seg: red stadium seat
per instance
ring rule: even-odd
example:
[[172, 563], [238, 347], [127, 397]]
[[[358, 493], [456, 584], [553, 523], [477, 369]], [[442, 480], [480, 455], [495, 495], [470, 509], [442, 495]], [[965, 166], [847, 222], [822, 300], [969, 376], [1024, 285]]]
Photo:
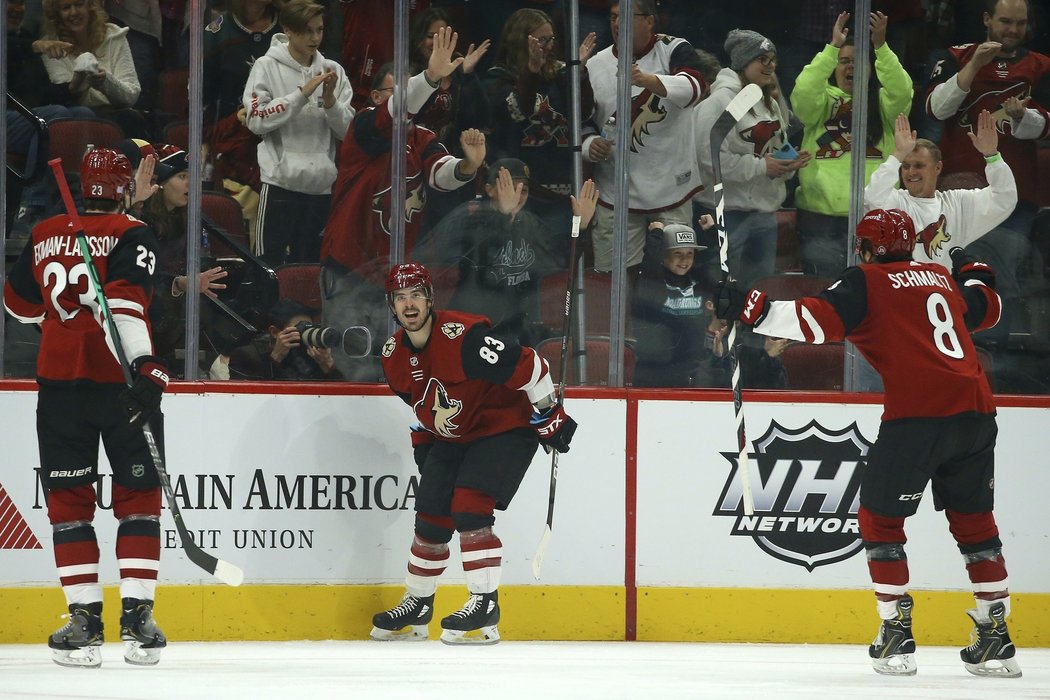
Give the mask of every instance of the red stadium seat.
[[801, 262], [800, 245], [797, 230], [797, 212], [793, 209], [781, 209], [776, 212], [777, 226], [778, 232], [776, 254], [776, 265], [775, 269], [781, 272], [801, 272]]
[[[608, 335], [610, 327], [610, 310], [609, 306], [612, 280], [611, 275], [587, 270], [584, 274], [584, 311], [588, 335]], [[561, 332], [564, 320], [564, 303], [568, 272], [558, 272], [545, 276], [540, 283], [540, 322], [553, 332]]]
[[48, 123], [49, 159], [61, 158], [63, 170], [67, 173], [79, 173], [80, 166], [88, 146], [115, 148], [124, 137], [120, 128], [116, 123], [102, 119], [56, 119]]
[[316, 311], [321, 311], [322, 303], [319, 284], [320, 268], [320, 263], [289, 263], [278, 267], [276, 271], [280, 297], [295, 300]]
[[[610, 339], [606, 336], [588, 336], [585, 341], [587, 385], [598, 386], [607, 385], [610, 351]], [[561, 337], [545, 339], [536, 345], [536, 350], [549, 364], [553, 381], [557, 384], [560, 380]], [[627, 385], [632, 382], [636, 359], [633, 349], [628, 343], [624, 345], [624, 378]], [[573, 346], [571, 341], [568, 346], [568, 371], [566, 385], [578, 384], [575, 375], [575, 363], [573, 357]]]
[[786, 388], [790, 390], [808, 390], [839, 391], [843, 390], [844, 368], [844, 352], [845, 348], [843, 343], [830, 343], [823, 345], [813, 345], [798, 343], [786, 347], [780, 357], [785, 368], [787, 379]]
[[817, 295], [829, 286], [834, 281], [827, 278], [796, 273], [788, 273], [760, 278], [751, 285], [767, 293], [772, 300], [795, 300], [804, 297]]

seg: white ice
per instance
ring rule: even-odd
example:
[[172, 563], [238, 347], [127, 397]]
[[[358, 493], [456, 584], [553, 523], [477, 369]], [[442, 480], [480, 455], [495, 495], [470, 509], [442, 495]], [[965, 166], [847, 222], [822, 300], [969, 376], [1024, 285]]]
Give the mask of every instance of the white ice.
[[135, 668], [123, 663], [119, 642], [104, 645], [102, 669], [66, 669], [52, 663], [46, 645], [0, 645], [0, 698], [189, 700], [216, 698], [323, 700], [336, 697], [363, 700], [425, 699], [430, 700], [645, 700], [843, 698], [851, 700], [897, 698], [975, 700], [1050, 698], [1050, 649], [1020, 649], [1018, 657], [1024, 676], [1018, 679], [977, 678], [965, 671], [954, 648], [920, 646], [917, 656], [918, 675], [904, 678], [879, 676], [871, 669], [864, 646], [603, 642], [504, 642], [492, 647], [449, 647], [437, 642], [327, 642], [171, 643], [157, 668]]

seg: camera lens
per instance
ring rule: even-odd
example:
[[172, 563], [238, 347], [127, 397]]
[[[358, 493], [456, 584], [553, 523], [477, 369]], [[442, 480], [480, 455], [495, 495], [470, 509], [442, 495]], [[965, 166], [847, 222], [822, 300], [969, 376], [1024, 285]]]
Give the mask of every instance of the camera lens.
[[316, 324], [309, 324], [304, 322], [295, 326], [300, 333], [302, 344], [307, 347], [328, 348], [333, 348], [338, 346], [341, 342], [341, 333], [337, 330], [333, 328], [326, 328]]

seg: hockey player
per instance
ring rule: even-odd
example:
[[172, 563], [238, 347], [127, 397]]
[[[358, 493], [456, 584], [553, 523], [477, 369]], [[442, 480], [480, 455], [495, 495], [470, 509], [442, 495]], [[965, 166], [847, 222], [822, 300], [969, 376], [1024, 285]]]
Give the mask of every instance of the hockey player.
[[412, 407], [420, 424], [412, 428], [413, 455], [421, 475], [416, 496], [415, 534], [410, 551], [405, 594], [398, 606], [373, 616], [372, 639], [427, 639], [438, 578], [447, 566], [450, 540], [458, 530], [464, 570], [470, 596], [462, 609], [442, 619], [442, 641], [448, 644], [492, 644], [499, 641], [498, 589], [501, 571], [502, 543], [493, 530], [494, 511], [507, 509], [540, 443], [548, 451], [567, 452], [577, 425], [556, 399], [547, 364], [534, 350], [500, 334], [484, 317], [456, 311], [433, 311], [433, 281], [427, 269], [416, 262], [393, 266], [384, 284], [389, 306], [401, 328], [382, 347], [383, 366], [390, 389]]
[[882, 377], [885, 385], [885, 406], [878, 438], [869, 452], [860, 491], [859, 523], [882, 624], [869, 652], [876, 672], [909, 676], [916, 672], [907, 558], [904, 550], [906, 518], [914, 514], [928, 482], [932, 482], [935, 509], [944, 510], [972, 584], [977, 609], [968, 611], [976, 626], [973, 642], [960, 653], [966, 669], [975, 675], [1010, 677], [1021, 676], [1005, 620], [1010, 610], [1007, 572], [993, 512], [994, 450], [997, 431], [993, 398], [968, 332], [994, 326], [1001, 310], [993, 269], [957, 248], [952, 251], [952, 275], [939, 265], [911, 260], [916, 237], [911, 219], [901, 210], [873, 210], [856, 227], [857, 252], [864, 264], [848, 269], [821, 295], [794, 301], [771, 301], [757, 288], [745, 294], [730, 284], [719, 285], [715, 309], [722, 318], [738, 319], [763, 334], [819, 344], [850, 339]]
[[23, 323], [40, 323], [42, 332], [37, 364], [38, 390], [37, 425], [41, 480], [47, 494], [48, 518], [52, 522], [55, 560], [69, 611], [69, 622], [48, 638], [54, 662], [68, 667], [99, 667], [103, 642], [102, 591], [98, 575], [100, 554], [93, 523], [98, 475], [98, 443], [100, 436], [113, 471], [111, 501], [117, 522], [116, 557], [120, 571], [121, 633], [128, 664], [155, 665], [167, 640], [152, 617], [160, 554], [160, 484], [140, 422], [148, 419], [163, 453], [161, 399], [169, 376], [154, 356], [147, 311], [152, 294], [157, 242], [151, 228], [123, 212], [133, 196], [132, 169], [126, 155], [101, 147], [86, 154], [79, 173], [87, 212], [83, 219], [86, 238], [127, 358], [132, 358], [133, 385], [127, 389], [110, 333], [104, 321], [69, 216], [59, 215], [40, 222], [11, 270], [4, 292], [5, 309]]

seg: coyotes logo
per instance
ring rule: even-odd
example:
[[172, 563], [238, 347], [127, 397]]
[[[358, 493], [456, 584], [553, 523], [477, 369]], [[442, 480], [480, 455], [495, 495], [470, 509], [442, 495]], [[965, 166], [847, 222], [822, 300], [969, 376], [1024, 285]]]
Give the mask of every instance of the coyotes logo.
[[524, 131], [521, 144], [524, 147], [540, 147], [552, 143], [563, 147], [569, 145], [568, 128], [568, 121], [564, 115], [553, 108], [547, 95], [536, 94], [535, 108]]
[[455, 432], [460, 427], [453, 420], [462, 412], [462, 401], [450, 397], [442, 383], [432, 376], [423, 395], [413, 408], [416, 416], [424, 426], [433, 426], [431, 430], [441, 436], [448, 438], [455, 438], [459, 437]]
[[[817, 140], [817, 147], [816, 158], [831, 159], [836, 159], [841, 157], [852, 150], [852, 133], [851, 129], [852, 113], [852, 101], [839, 99], [833, 105], [831, 114], [825, 124], [825, 131]], [[868, 145], [866, 158], [882, 158], [882, 152], [873, 145]]]
[[946, 218], [942, 213], [937, 220], [920, 231], [917, 236], [918, 240], [922, 245], [926, 254], [931, 260], [941, 253], [944, 246], [951, 240], [952, 236], [946, 229]]
[[631, 136], [630, 151], [637, 153], [644, 144], [644, 137], [651, 133], [651, 127], [663, 121], [667, 115], [666, 108], [662, 106], [661, 97], [648, 90], [644, 90], [632, 99], [631, 130]]
[[1009, 134], [1008, 127], [1012, 119], [1006, 114], [1004, 104], [1011, 96], [1022, 100], [1031, 94], [1028, 84], [1022, 82], [1018, 82], [1001, 90], [984, 92], [962, 105], [960, 111], [959, 125], [970, 131], [975, 131], [977, 118], [980, 112], [987, 109], [991, 115], [999, 134]]
[[781, 124], [778, 120], [764, 120], [756, 123], [740, 132], [740, 137], [746, 142], [754, 144], [754, 155], [761, 156], [768, 150], [767, 147], [770, 141], [779, 133]]
[[[426, 200], [426, 195], [422, 173], [418, 172], [406, 181], [407, 188], [404, 214], [406, 223], [411, 223], [415, 215], [423, 210]], [[388, 187], [372, 196], [372, 211], [379, 215], [380, 228], [389, 236], [391, 232], [392, 211], [391, 194], [392, 187]]]

